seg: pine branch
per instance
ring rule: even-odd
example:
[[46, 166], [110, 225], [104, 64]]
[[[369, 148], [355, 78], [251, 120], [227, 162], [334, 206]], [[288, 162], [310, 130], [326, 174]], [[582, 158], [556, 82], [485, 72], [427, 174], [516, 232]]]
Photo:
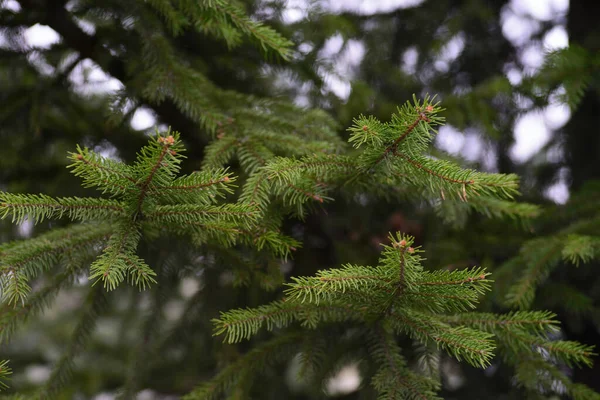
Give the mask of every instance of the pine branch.
[[142, 148], [133, 167], [135, 173], [137, 178], [137, 185], [139, 189], [137, 196], [136, 206], [137, 214], [141, 212], [144, 201], [152, 185], [156, 184], [162, 186], [169, 185], [179, 171], [179, 165], [182, 159], [181, 152], [184, 150], [179, 139], [179, 134], [175, 131], [172, 136], [169, 131], [165, 136], [158, 136], [150, 140], [149, 145]]
[[432, 314], [428, 314], [406, 309], [391, 312], [394, 330], [407, 333], [410, 336], [426, 343], [430, 342], [435, 343], [454, 357], [459, 360], [463, 359], [475, 367], [483, 368], [489, 364], [492, 357], [495, 346], [490, 334], [464, 327], [452, 327], [444, 323], [438, 319]]
[[558, 322], [554, 313], [547, 311], [514, 311], [507, 314], [477, 313], [472, 312], [464, 314], [458, 314], [445, 318], [446, 322], [452, 324], [465, 325], [490, 332], [499, 327], [502, 329], [508, 329], [519, 328], [532, 334], [545, 334], [558, 331]]
[[572, 383], [569, 377], [555, 365], [548, 363], [540, 353], [523, 358], [523, 360], [515, 365], [515, 377], [518, 384], [524, 387], [532, 394], [541, 394], [556, 393], [560, 395], [567, 394], [574, 400], [596, 400], [600, 399], [600, 395], [590, 388], [585, 385]]
[[470, 269], [450, 271], [440, 270], [432, 272], [424, 272], [420, 280], [416, 282], [414, 291], [406, 292], [407, 299], [414, 308], [422, 308], [430, 312], [459, 311], [464, 311], [475, 308], [480, 299], [487, 291], [491, 290], [490, 285], [491, 281], [487, 279], [487, 274], [483, 268], [474, 268]]
[[532, 220], [541, 215], [541, 209], [537, 205], [500, 199], [490, 196], [481, 195], [481, 196], [469, 198], [467, 202], [454, 200], [445, 198], [445, 192], [431, 193], [432, 195], [443, 196], [438, 203], [435, 210], [437, 215], [447, 223], [453, 224], [458, 228], [464, 228], [468, 217], [473, 211], [483, 215], [487, 218], [509, 218], [517, 222], [524, 228], [529, 227]]
[[593, 364], [592, 357], [597, 354], [593, 352], [594, 346], [584, 345], [577, 342], [557, 340], [556, 341], [548, 340], [540, 336], [535, 336], [524, 331], [503, 329], [502, 331], [498, 330], [495, 332], [498, 337], [498, 341], [505, 347], [509, 347], [512, 351], [522, 355], [531, 350], [532, 347], [541, 351], [571, 367], [575, 366], [580, 367], [583, 365], [589, 367]]
[[106, 247], [101, 255], [90, 267], [90, 280], [95, 280], [94, 284], [102, 281], [106, 290], [113, 290], [123, 281], [127, 278], [141, 288], [143, 288], [152, 283], [156, 283], [154, 277], [157, 274], [135, 254], [141, 236], [139, 223], [132, 221], [120, 224], [115, 228], [115, 232], [110, 238]]
[[233, 135], [224, 135], [213, 141], [208, 145], [206, 146], [202, 164], [203, 169], [212, 169], [221, 167], [227, 164], [234, 156], [238, 148], [236, 148], [239, 144], [239, 139]]
[[560, 238], [556, 238], [549, 240], [544, 238], [531, 241], [521, 249], [521, 261], [525, 263], [526, 267], [515, 284], [510, 289], [506, 296], [506, 304], [510, 306], [517, 306], [522, 309], [529, 307], [534, 300], [535, 292], [537, 285], [544, 280], [560, 260], [561, 244]]
[[67, 261], [71, 258], [76, 259], [96, 252], [95, 247], [109, 236], [110, 226], [106, 224], [91, 225], [83, 224], [51, 231], [34, 238], [19, 242], [14, 242], [0, 246], [0, 254], [3, 258], [0, 262], [0, 287], [4, 297], [8, 299], [9, 304], [23, 302], [30, 289], [27, 281], [41, 272], [48, 269], [62, 261]]
[[195, 223], [206, 223], [233, 222], [246, 229], [250, 229], [257, 218], [257, 211], [255, 207], [245, 204], [225, 204], [218, 206], [210, 206], [181, 204], [179, 205], [167, 205], [157, 206], [144, 214], [148, 221], [161, 226], [179, 224], [183, 225]]
[[[36, 291], [28, 297], [26, 302], [20, 306], [8, 304], [0, 307], [0, 342], [7, 342], [19, 326], [23, 325], [32, 316], [47, 308], [60, 291], [72, 284], [74, 276], [82, 270], [86, 264], [86, 258], [90, 258], [93, 256], [84, 251], [76, 255], [73, 260], [69, 260], [67, 268], [57, 274], [42, 288]], [[63, 258], [67, 253], [61, 252]]]
[[562, 257], [565, 261], [569, 261], [577, 266], [581, 263], [587, 263], [600, 255], [600, 237], [585, 235], [570, 234], [566, 238], [563, 244]]
[[[290, 55], [289, 47], [293, 44], [271, 28], [252, 20], [239, 8], [232, 4], [222, 0], [203, 0], [200, 4], [205, 9], [214, 11], [213, 18], [218, 18], [221, 23], [226, 22], [230, 23], [243, 33], [258, 41], [264, 50], [270, 49], [274, 51], [284, 59], [288, 59]], [[228, 44], [232, 45], [236, 43], [230, 40]], [[210, 18], [209, 20], [203, 23], [210, 22]], [[225, 38], [229, 37], [226, 34]]]
[[74, 175], [83, 178], [83, 187], [96, 187], [104, 193], [109, 193], [114, 196], [124, 194], [133, 191], [136, 181], [133, 176], [133, 172], [128, 166], [121, 162], [105, 158], [94, 152], [88, 149], [77, 146], [77, 152], [71, 153], [68, 158], [74, 162], [68, 166]]
[[346, 265], [339, 269], [323, 270], [318, 272], [315, 277], [292, 277], [293, 283], [288, 284], [289, 288], [285, 290], [287, 297], [294, 300], [318, 304], [321, 300], [331, 300], [331, 297], [342, 294], [351, 289], [358, 292], [363, 292], [366, 294], [376, 288], [391, 291], [398, 282], [398, 277], [394, 277], [394, 271], [384, 267], [379, 267], [375, 268], [350, 265]]
[[371, 383], [379, 393], [379, 399], [413, 399], [417, 400], [440, 399], [435, 395], [435, 391], [439, 390], [439, 384], [435, 381], [426, 377], [419, 376], [409, 369], [399, 347], [390, 331], [382, 326], [377, 326], [370, 334], [370, 341], [369, 352], [371, 356], [380, 367], [376, 374], [373, 377]]
[[590, 366], [592, 362], [593, 346], [582, 345], [576, 342], [555, 340], [548, 340], [547, 336], [558, 331], [558, 321], [554, 320], [555, 314], [549, 312], [517, 311], [504, 315], [500, 315], [485, 313], [465, 314], [444, 318], [448, 323], [469, 326], [494, 334], [498, 342], [500, 350], [506, 353], [508, 351], [521, 356], [517, 358], [513, 355], [512, 359], [517, 360], [525, 356], [534, 348], [545, 351], [549, 355], [558, 359], [570, 366], [575, 365], [579, 366], [584, 365]]
[[226, 194], [233, 194], [232, 186], [236, 179], [231, 172], [221, 168], [221, 169], [206, 170], [177, 178], [172, 181], [169, 185], [162, 186], [158, 185], [154, 185], [147, 191], [147, 195], [155, 198], [161, 204], [194, 203], [199, 204], [214, 204], [220, 198], [224, 198]]
[[13, 194], [2, 192], [0, 194], [0, 218], [4, 219], [12, 215], [12, 223], [21, 223], [31, 218], [36, 224], [46, 219], [58, 219], [64, 217], [74, 220], [79, 220], [83, 221], [112, 219], [120, 217], [125, 214], [125, 209], [123, 203], [113, 200], [90, 198], [53, 198], [42, 194], [36, 195]]
[[366, 309], [354, 308], [341, 302], [332, 302], [318, 305], [297, 303], [293, 301], [278, 301], [253, 309], [235, 309], [221, 314], [218, 319], [213, 319], [214, 329], [214, 335], [226, 334], [224, 340], [228, 343], [236, 343], [245, 339], [249, 339], [257, 333], [264, 327], [269, 331], [286, 327], [296, 321], [301, 321], [303, 326], [315, 328], [320, 321], [328, 321], [363, 320]]
[[6, 381], [10, 376], [12, 373], [12, 371], [10, 367], [8, 367], [8, 362], [7, 360], [3, 360], [1, 361], [0, 362], [0, 390], [3, 390], [8, 388]]

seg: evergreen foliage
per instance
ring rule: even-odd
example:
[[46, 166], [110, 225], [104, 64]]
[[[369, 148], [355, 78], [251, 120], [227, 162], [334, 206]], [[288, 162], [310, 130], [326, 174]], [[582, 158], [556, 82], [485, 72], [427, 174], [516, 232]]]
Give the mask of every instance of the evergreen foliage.
[[[381, 399], [434, 399], [439, 386], [435, 379], [419, 375], [410, 368], [397, 343], [396, 335], [406, 335], [426, 347], [433, 345], [455, 358], [480, 368], [488, 367], [495, 353], [500, 354], [505, 362], [517, 369], [516, 377], [522, 385], [533, 389], [537, 374], [552, 374], [560, 377], [572, 397], [576, 399], [594, 398], [586, 395], [578, 395], [577, 385], [571, 384], [566, 376], [558, 371], [553, 363], [588, 365], [592, 362], [592, 347], [569, 341], [553, 340], [548, 336], [559, 331], [554, 314], [547, 312], [520, 311], [502, 314], [468, 312], [475, 308], [480, 296], [490, 289], [489, 273], [480, 268], [453, 270], [423, 271], [421, 249], [412, 247], [414, 238], [399, 234], [390, 236], [391, 246], [385, 246], [378, 267], [365, 267], [349, 265], [339, 269], [319, 271], [314, 277], [293, 278], [282, 300], [258, 308], [233, 310], [224, 313], [215, 321], [215, 334], [224, 334], [226, 341], [233, 343], [252, 338], [262, 328], [279, 331], [298, 322], [301, 327], [315, 330], [332, 323], [351, 321], [357, 335], [356, 346], [365, 346], [364, 352], [375, 365], [369, 370], [378, 371], [370, 378]], [[239, 379], [250, 371], [261, 372], [254, 365], [258, 362], [260, 366], [271, 351], [273, 361], [280, 357], [282, 332], [263, 348], [257, 348], [240, 359], [235, 368], [224, 370], [212, 381], [208, 382], [185, 398], [192, 399], [212, 399], [240, 384]], [[531, 357], [535, 361], [534, 376], [523, 375], [522, 361]], [[324, 353], [310, 356], [317, 360], [326, 358], [327, 349], [313, 349]], [[439, 364], [431, 374], [439, 376]], [[537, 352], [542, 352], [546, 355], [542, 358]], [[307, 366], [308, 371], [316, 367]]]
[[[449, 390], [449, 376], [468, 375], [466, 396], [596, 399], [592, 345], [596, 336], [578, 336], [577, 327], [599, 325], [596, 265], [599, 251], [598, 187], [581, 188], [581, 182], [597, 175], [591, 154], [578, 160], [577, 143], [594, 148], [593, 124], [566, 127], [567, 159], [577, 193], [566, 206], [551, 207], [514, 201], [519, 189], [517, 170], [524, 177], [527, 200], [538, 202], [531, 185], [541, 192], [563, 164], [528, 170], [509, 161], [512, 125], [521, 112], [512, 102], [521, 95], [540, 108], [557, 98], [588, 114], [597, 88], [598, 57], [592, 45], [575, 32], [572, 47], [553, 53], [538, 73], [515, 87], [503, 75], [524, 48], [508, 43], [499, 24], [508, 2], [424, 2], [420, 7], [370, 15], [311, 13], [307, 20], [274, 28], [281, 5], [276, 2], [159, 0], [109, 1], [19, 0], [20, 9], [0, 0], [3, 42], [0, 71], [2, 105], [0, 135], [7, 145], [0, 148], [0, 215], [4, 220], [0, 250], [0, 343], [16, 374], [6, 399], [54, 399], [89, 398], [106, 389], [132, 400], [145, 388], [190, 399], [236, 398], [322, 398], [331, 394], [325, 387], [345, 365], [357, 365], [364, 384], [349, 398], [422, 399], [459, 396]], [[424, 95], [425, 91], [440, 93], [449, 122], [460, 129], [478, 128], [498, 155], [498, 173], [485, 173], [433, 148], [437, 128], [444, 123], [439, 102]], [[323, 88], [321, 53], [332, 34], [345, 42], [358, 39], [368, 48], [345, 104]], [[81, 94], [68, 80], [74, 70], [90, 60], [124, 84], [113, 96]], [[59, 33], [60, 41], [45, 49], [22, 46], [22, 32], [32, 24], [49, 25]], [[303, 91], [311, 110], [271, 96], [288, 72]], [[128, 123], [139, 108], [150, 108], [166, 128], [155, 134], [131, 129]], [[53, 365], [49, 378], [42, 386], [24, 382], [24, 367], [34, 361]], [[439, 70], [437, 56], [455, 38], [463, 39], [465, 50]], [[67, 187], [63, 154], [80, 144], [69, 156], [71, 172], [97, 193]], [[379, 263], [370, 262], [368, 242], [385, 245]], [[418, 55], [413, 74], [398, 64], [412, 50]], [[24, 238], [9, 224], [35, 224], [32, 237]], [[22, 345], [39, 341], [41, 331], [45, 340], [37, 353]], [[0, 364], [0, 390], [10, 370], [4, 360]], [[200, 286], [192, 295], [183, 290], [190, 281]], [[385, 240], [381, 232], [406, 231], [417, 237], [398, 233]], [[70, 296], [76, 307], [68, 307], [60, 295]], [[429, 261], [416, 244], [426, 243]], [[106, 339], [106, 325], [118, 336]], [[414, 92], [413, 101], [395, 108]], [[541, 24], [540, 38], [552, 24]], [[340, 135], [340, 122], [351, 127]], [[506, 225], [506, 216], [519, 224]]]
[[[501, 265], [496, 271], [504, 289], [499, 293], [503, 298], [503, 303], [510, 307], [526, 309], [536, 306], [558, 308], [575, 316], [585, 316], [595, 322], [599, 315], [593, 299], [594, 295], [593, 289], [578, 287], [574, 284], [565, 282], [559, 284], [549, 279], [555, 273], [570, 274], [573, 269], [578, 270], [592, 282], [596, 282], [593, 262], [600, 256], [600, 216], [595, 205], [598, 198], [598, 184], [591, 184], [573, 196], [567, 206], [557, 206], [550, 208], [535, 221], [534, 226], [545, 232], [522, 243], [519, 253]], [[546, 294], [559, 290], [563, 294], [559, 303], [550, 298]], [[514, 272], [518, 267], [521, 271], [517, 276]]]
[[[61, 275], [52, 287], [38, 291], [28, 298], [28, 281], [62, 261], [70, 262], [69, 253], [86, 254], [85, 249], [101, 252], [90, 265], [89, 279], [111, 291], [126, 280], [142, 289], [157, 282], [157, 272], [136, 254], [142, 237], [160, 241], [160, 236], [186, 234], [194, 245], [214, 243], [226, 248], [242, 243], [260, 250], [265, 246], [276, 256], [286, 256], [297, 242], [280, 234], [272, 221], [288, 212], [303, 216], [309, 203], [324, 203], [334, 187], [342, 188], [350, 193], [368, 189], [382, 197], [397, 189], [394, 195], [411, 199], [425, 198], [469, 204], [471, 198], [510, 200], [517, 192], [516, 176], [475, 172], [425, 155], [435, 126], [441, 123], [440, 108], [427, 99], [401, 106], [388, 124], [369, 117], [359, 117], [350, 129], [350, 142], [360, 149], [340, 153], [268, 158], [261, 166], [246, 165], [247, 181], [235, 202], [226, 199], [236, 178], [226, 169], [207, 166], [199, 172], [177, 178], [184, 150], [178, 133], [170, 132], [151, 138], [132, 165], [106, 159], [86, 148], [70, 154], [72, 172], [82, 178], [86, 187], [95, 187], [111, 198], [53, 198], [48, 196], [2, 193], [1, 216], [17, 222], [64, 218], [85, 223], [52, 231], [30, 240], [3, 245], [3, 293], [10, 308], [22, 303], [16, 314], [6, 313], [6, 338], [18, 321], [55, 292], [65, 278]], [[254, 309], [231, 310], [215, 321], [217, 334], [223, 334], [230, 344], [253, 337], [262, 328], [282, 330], [298, 321], [302, 327], [317, 330], [333, 323], [351, 323], [358, 329], [353, 341], [374, 364], [372, 383], [382, 398], [434, 398], [440, 383], [411, 370], [401, 352], [395, 336], [404, 335], [427, 347], [434, 345], [456, 358], [481, 369], [490, 365], [496, 347], [508, 364], [517, 364], [520, 359], [543, 349], [546, 355], [536, 366], [539, 373], [554, 367], [550, 360], [568, 365], [591, 364], [592, 348], [575, 342], [551, 340], [547, 335], [556, 331], [556, 321], [550, 313], [520, 312], [501, 315], [470, 312], [490, 287], [485, 268], [424, 271], [420, 251], [410, 236], [399, 234], [390, 237], [391, 247], [386, 245], [377, 268], [350, 264], [338, 269], [319, 271], [315, 276], [292, 278], [282, 300]], [[299, 333], [291, 331], [257, 347], [208, 382], [185, 397], [191, 399], [217, 398], [230, 391], [245, 393], [253, 378], [249, 375], [293, 357]], [[56, 365], [48, 384], [40, 396], [53, 398], [68, 378], [73, 356], [81, 350], [98, 315], [104, 295], [98, 287], [89, 291], [89, 310], [83, 309], [70, 346]], [[589, 237], [570, 237], [563, 256], [587, 259], [594, 247]], [[517, 368], [516, 376], [525, 387], [531, 387], [530, 376], [522, 375]], [[135, 394], [135, 384], [127, 384], [122, 395], [124, 399]], [[326, 358], [324, 354], [314, 354], [305, 363]], [[506, 203], [488, 202], [488, 208], [498, 204], [505, 209]], [[315, 370], [319, 367], [308, 364], [302, 369]], [[567, 378], [560, 376], [568, 388], [572, 387]], [[138, 370], [132, 369], [132, 382]]]
[[8, 361], [6, 360], [2, 360], [4, 361], [0, 361], [0, 389], [4, 389], [8, 387], [6, 381], [7, 377], [11, 376], [12, 371], [11, 370], [9, 366], [8, 368]]

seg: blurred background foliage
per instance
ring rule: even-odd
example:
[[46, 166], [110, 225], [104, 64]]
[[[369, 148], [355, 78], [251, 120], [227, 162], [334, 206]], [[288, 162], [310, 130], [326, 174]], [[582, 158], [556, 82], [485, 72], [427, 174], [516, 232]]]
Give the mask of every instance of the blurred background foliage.
[[[236, 277], [214, 266], [231, 260], [186, 258], [186, 250], [176, 240], [143, 249], [144, 257], [162, 265], [160, 285], [145, 293], [141, 304], [134, 302], [133, 288], [122, 287], [109, 295], [87, 349], [78, 357], [73, 379], [62, 399], [108, 398], [136, 373], [146, 391], [138, 398], [175, 398], [211, 375], [251, 344], [230, 346], [211, 336], [210, 319], [227, 308], [259, 305], [277, 297], [279, 281], [269, 281], [268, 268], [281, 269], [285, 275], [306, 275], [345, 263], [373, 265], [389, 230], [409, 233], [426, 248], [429, 268], [459, 268], [481, 264], [497, 272], [493, 293], [484, 306], [498, 311], [525, 305], [509, 301], [513, 285], [526, 277], [534, 293], [525, 306], [556, 311], [563, 322], [563, 338], [600, 345], [600, 281], [595, 260], [576, 266], [560, 256], [566, 235], [579, 234], [594, 239], [600, 234], [598, 213], [600, 166], [600, 3], [595, 0], [547, 0], [304, 1], [243, 1], [248, 14], [274, 28], [295, 43], [289, 60], [264, 55], [260, 48], [245, 41], [230, 49], [221, 41], [190, 28], [174, 35], [159, 31], [187, 67], [199, 70], [218, 87], [259, 96], [288, 98], [300, 105], [325, 110], [339, 122], [339, 135], [346, 140], [352, 118], [364, 112], [383, 120], [414, 95], [436, 94], [444, 108], [448, 125], [440, 130], [436, 145], [467, 165], [489, 171], [519, 174], [522, 178], [522, 200], [545, 206], [541, 216], [526, 224], [468, 214], [465, 210], [377, 200], [365, 194], [351, 201], [340, 200], [319, 208], [303, 221], [288, 219], [285, 227], [305, 244], [283, 265], [266, 265], [262, 285], [236, 286]], [[184, 113], [170, 100], [149, 96], [137, 73], [141, 50], [149, 38], [131, 26], [150, 15], [148, 29], [166, 24], [160, 15], [145, 8], [144, 1], [36, 0], [0, 0], [0, 189], [63, 196], [89, 194], [66, 169], [66, 153], [81, 144], [129, 162], [156, 125], [180, 131], [188, 149], [184, 173], [199, 169], [210, 136], [205, 126]], [[60, 295], [47, 311], [20, 329], [9, 344], [3, 344], [0, 359], [9, 358], [15, 374], [11, 386], [24, 393], [44, 383], [65, 347], [77, 313], [83, 305], [83, 280]], [[481, 371], [444, 359], [444, 398], [521, 398], [522, 393], [511, 384], [511, 373], [496, 365]], [[280, 372], [280, 386], [257, 387], [256, 399], [316, 399]], [[6, 220], [0, 226], [2, 242], [46, 231], [51, 224], [13, 226]], [[569, 371], [574, 380], [600, 390], [600, 364], [591, 369]], [[547, 248], [560, 250], [558, 258], [529, 267], [522, 255]], [[342, 370], [352, 376], [339, 386], [334, 379], [327, 390], [344, 398], [357, 399], [351, 371]], [[138, 365], [127, 364], [130, 351], [143, 351], [149, 360]], [[201, 271], [180, 280], [182, 271]]]

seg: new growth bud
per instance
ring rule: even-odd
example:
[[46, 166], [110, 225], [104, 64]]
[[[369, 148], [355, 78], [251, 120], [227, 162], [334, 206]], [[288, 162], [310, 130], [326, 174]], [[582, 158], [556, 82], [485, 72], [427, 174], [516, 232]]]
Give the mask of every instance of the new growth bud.
[[175, 140], [173, 136], [171, 135], [168, 136], [163, 138], [164, 137], [159, 137], [157, 141], [162, 144], [165, 144], [166, 146], [170, 146], [174, 144], [175, 142]]
[[406, 240], [402, 239], [401, 241], [397, 242], [393, 242], [393, 247], [396, 248], [405, 247], [407, 243]]

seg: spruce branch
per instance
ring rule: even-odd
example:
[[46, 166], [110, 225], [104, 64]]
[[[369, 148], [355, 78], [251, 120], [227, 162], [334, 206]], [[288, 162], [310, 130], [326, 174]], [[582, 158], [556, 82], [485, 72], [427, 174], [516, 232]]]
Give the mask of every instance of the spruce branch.
[[214, 140], [206, 146], [202, 164], [203, 169], [210, 169], [222, 167], [228, 163], [234, 156], [237, 150], [236, 148], [239, 144], [239, 139], [233, 135], [225, 135], [217, 138], [217, 140]]
[[463, 359], [470, 364], [476, 367], [483, 368], [489, 365], [495, 348], [494, 342], [491, 339], [493, 335], [480, 331], [465, 327], [453, 327], [443, 322], [432, 314], [424, 313], [412, 310], [404, 309], [391, 312], [394, 330], [407, 333], [408, 335], [425, 343], [434, 343], [446, 351], [458, 360]]
[[369, 340], [369, 354], [380, 367], [376, 374], [372, 378], [371, 383], [379, 394], [378, 398], [385, 399], [416, 399], [420, 400], [439, 399], [435, 393], [439, 388], [439, 384], [435, 381], [429, 378], [417, 375], [409, 369], [406, 361], [402, 355], [401, 350], [396, 341], [392, 331], [387, 327], [380, 325], [373, 328], [368, 336]]
[[179, 135], [176, 131], [172, 135], [168, 131], [165, 137], [158, 135], [150, 140], [149, 144], [142, 148], [133, 167], [137, 180], [138, 191], [135, 212], [140, 213], [148, 192], [154, 184], [165, 186], [172, 181], [179, 170], [179, 164], [181, 164], [183, 147], [179, 139]]
[[96, 253], [96, 247], [108, 237], [111, 227], [107, 224], [98, 224], [93, 226], [86, 224], [57, 229], [28, 240], [9, 243], [0, 246], [0, 289], [9, 304], [23, 302], [30, 290], [28, 280], [36, 276], [42, 271], [47, 270], [62, 261], [67, 263], [71, 260], [75, 260]]
[[162, 186], [158, 185], [153, 185], [147, 192], [148, 196], [155, 197], [160, 204], [192, 203], [205, 204], [213, 204], [220, 198], [224, 198], [226, 194], [233, 193], [232, 187], [236, 179], [227, 169], [221, 168], [220, 169], [206, 170], [197, 172], [174, 179], [169, 185]]
[[540, 354], [535, 354], [524, 358], [515, 365], [515, 378], [519, 386], [523, 387], [531, 394], [539, 396], [554, 393], [561, 395], [568, 394], [573, 400], [598, 400], [600, 396], [598, 393], [585, 385], [572, 382], [570, 378], [556, 365], [550, 363]]
[[415, 283], [415, 289], [405, 293], [408, 301], [416, 308], [423, 308], [431, 312], [436, 312], [451, 311], [455, 312], [466, 311], [470, 309], [474, 309], [482, 296], [490, 290], [490, 282], [487, 278], [488, 273], [482, 268], [474, 267], [476, 268], [454, 271], [448, 271], [440, 270], [432, 272], [424, 272], [420, 280]]
[[8, 365], [8, 361], [6, 360], [1, 360], [0, 363], [0, 390], [4, 390], [8, 388], [8, 386], [6, 382], [9, 378], [12, 373], [11, 369]]
[[587, 263], [600, 255], [600, 237], [585, 235], [570, 234], [566, 238], [563, 244], [562, 257], [565, 261], [568, 261], [578, 266], [582, 263]]
[[217, 206], [209, 206], [190, 204], [180, 204], [178, 205], [163, 205], [154, 207], [151, 211], [145, 213], [147, 220], [155, 224], [184, 224], [199, 223], [222, 222], [233, 222], [246, 229], [250, 229], [257, 218], [257, 209], [253, 206], [245, 204], [225, 204]]
[[214, 329], [214, 335], [225, 335], [224, 340], [228, 343], [235, 343], [249, 339], [256, 334], [264, 327], [270, 331], [287, 327], [294, 322], [300, 322], [304, 327], [316, 328], [319, 323], [323, 321], [330, 322], [350, 320], [362, 321], [365, 316], [366, 308], [354, 308], [341, 301], [324, 302], [318, 305], [314, 304], [305, 304], [289, 300], [282, 300], [253, 309], [243, 309], [231, 310], [221, 314], [218, 319], [213, 319]]
[[[451, 324], [470, 326], [490, 333], [494, 335], [501, 353], [513, 360], [526, 357], [532, 348], [545, 353], [570, 366], [576, 365], [580, 366], [584, 365], [591, 366], [594, 346], [587, 346], [573, 341], [551, 340], [547, 337], [558, 332], [558, 322], [555, 318], [555, 314], [550, 312], [532, 311], [517, 311], [502, 315], [483, 313], [477, 313], [457, 315], [452, 317], [444, 317], [445, 321]], [[515, 357], [516, 353], [521, 357]]]
[[141, 235], [139, 223], [132, 221], [115, 226], [115, 231], [109, 239], [106, 247], [100, 257], [94, 261], [90, 267], [90, 280], [94, 280], [94, 284], [101, 281], [107, 290], [113, 290], [123, 281], [128, 278], [134, 282], [141, 288], [145, 288], [148, 284], [156, 282], [154, 276], [157, 274], [135, 254]]
[[77, 151], [69, 154], [69, 159], [74, 162], [68, 166], [74, 175], [83, 178], [83, 187], [97, 187], [103, 194], [108, 193], [115, 196], [127, 193], [133, 190], [136, 182], [131, 168], [122, 162], [106, 158], [88, 149], [77, 146]]
[[26, 301], [21, 305], [16, 304], [13, 307], [10, 303], [0, 306], [0, 342], [4, 343], [9, 341], [16, 330], [23, 325], [33, 316], [48, 307], [61, 290], [67, 287], [72, 283], [74, 275], [83, 269], [83, 263], [72, 263], [69, 267], [55, 276], [41, 289], [28, 296]]
[[[444, 321], [444, 316], [437, 313], [467, 309], [474, 306], [480, 296], [489, 289], [488, 273], [479, 268], [468, 270], [425, 272], [420, 264], [422, 260], [420, 249], [411, 247], [415, 239], [405, 234], [390, 235], [391, 245], [384, 247], [379, 267], [370, 267], [347, 265], [337, 269], [323, 270], [311, 277], [294, 277], [285, 292], [286, 296], [283, 300], [253, 309], [230, 310], [213, 321], [216, 335], [224, 334], [226, 341], [231, 343], [251, 338], [264, 326], [269, 330], [286, 328], [298, 320], [304, 327], [319, 328], [323, 322], [356, 321], [369, 327], [375, 324], [388, 324], [394, 332], [408, 335], [424, 344], [431, 343], [436, 345], [458, 359], [464, 359], [471, 364], [478, 367], [489, 365], [495, 347], [492, 334], [480, 329], [473, 329], [464, 324], [454, 326]], [[414, 298], [420, 294], [440, 296], [434, 300], [428, 297]], [[435, 306], [425, 306], [432, 302]], [[420, 311], [424, 308], [430, 312]]]
[[[207, 11], [212, 11], [212, 13], [207, 15], [198, 26], [204, 26], [211, 23], [211, 18], [215, 19], [222, 24], [231, 24], [242, 33], [247, 35], [259, 42], [264, 51], [273, 50], [284, 59], [290, 58], [290, 48], [292, 44], [290, 41], [271, 28], [251, 19], [237, 6], [229, 2], [221, 0], [203, 0], [199, 5]], [[229, 34], [223, 36], [230, 46], [237, 44], [235, 39], [231, 39]], [[213, 27], [218, 26], [213, 23]]]
[[328, 300], [335, 296], [336, 297], [352, 289], [354, 291], [368, 293], [374, 288], [386, 289], [391, 291], [398, 278], [393, 276], [393, 272], [383, 266], [376, 269], [369, 267], [346, 265], [339, 269], [325, 270], [319, 271], [315, 277], [292, 277], [293, 283], [288, 284], [288, 288], [286, 292], [287, 297], [302, 302], [306, 301], [317, 304], [322, 300]]
[[473, 312], [462, 314], [458, 314], [446, 317], [445, 320], [451, 324], [467, 325], [479, 329], [491, 332], [498, 327], [505, 329], [512, 329], [516, 327], [532, 334], [539, 334], [544, 335], [557, 332], [559, 322], [555, 319], [556, 315], [548, 311], [514, 311], [506, 314], [480, 313]]
[[90, 198], [54, 198], [42, 194], [38, 195], [24, 194], [13, 194], [4, 192], [0, 192], [0, 218], [4, 219], [11, 216], [11, 222], [16, 223], [21, 223], [28, 219], [32, 219], [36, 223], [42, 222], [46, 219], [58, 219], [64, 217], [74, 220], [86, 221], [93, 220], [104, 220], [108, 218], [117, 218], [125, 215], [125, 208], [122, 202], [113, 200]]
[[505, 300], [507, 305], [524, 309], [530, 306], [534, 299], [537, 285], [544, 280], [560, 261], [562, 247], [560, 238], [554, 238], [550, 241], [545, 238], [530, 241], [521, 249], [520, 261], [525, 263], [526, 267], [517, 280], [517, 282], [511, 286]]

